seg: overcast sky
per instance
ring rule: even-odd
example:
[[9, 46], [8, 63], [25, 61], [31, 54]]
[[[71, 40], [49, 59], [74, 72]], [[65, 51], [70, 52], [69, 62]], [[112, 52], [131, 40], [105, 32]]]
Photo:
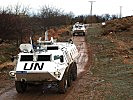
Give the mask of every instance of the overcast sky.
[[[38, 10], [39, 10], [41, 6], [46, 5], [53, 6], [57, 8], [60, 8], [65, 11], [63, 12], [67, 12], [67, 13], [71, 11], [76, 15], [82, 15], [82, 14], [86, 15], [90, 14], [90, 2], [87, 2], [90, 0], [0, 0], [0, 7], [5, 7], [9, 5], [16, 5], [18, 3], [25, 6], [30, 6], [30, 8], [36, 12]], [[119, 14], [120, 12], [120, 6], [122, 6], [122, 16], [128, 16], [133, 15], [133, 0], [95, 0], [93, 1], [97, 1], [93, 3], [93, 14], [100, 15], [107, 13], [112, 14]]]

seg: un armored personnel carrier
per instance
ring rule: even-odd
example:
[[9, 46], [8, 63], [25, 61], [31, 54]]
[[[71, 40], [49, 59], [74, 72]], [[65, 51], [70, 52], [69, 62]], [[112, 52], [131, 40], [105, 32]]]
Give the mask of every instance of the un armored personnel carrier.
[[78, 22], [74, 24], [72, 30], [72, 34], [73, 36], [77, 35], [81, 35], [85, 36], [86, 30], [85, 25]]
[[76, 80], [77, 76], [77, 67], [75, 59], [76, 59], [78, 55], [78, 51], [76, 47], [73, 43], [72, 41], [66, 42], [55, 42], [52, 37], [50, 41], [42, 41], [40, 37], [36, 45], [33, 45], [32, 40], [30, 44], [21, 44], [19, 48], [20, 48], [20, 52], [17, 57], [17, 61], [14, 71], [10, 71], [9, 74], [15, 82], [16, 91], [19, 93], [22, 93], [26, 91], [27, 87], [30, 84], [38, 84], [53, 83], [57, 83], [58, 89], [60, 93], [65, 93], [68, 87], [71, 85], [72, 81]]

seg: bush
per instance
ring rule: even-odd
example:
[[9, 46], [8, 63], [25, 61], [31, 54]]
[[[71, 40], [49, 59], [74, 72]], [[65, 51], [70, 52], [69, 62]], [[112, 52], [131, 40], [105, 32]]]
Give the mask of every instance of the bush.
[[107, 35], [111, 32], [117, 32], [128, 31], [128, 30], [132, 25], [133, 27], [133, 17], [126, 17], [124, 18], [112, 20], [106, 22], [106, 26], [103, 27], [104, 30], [103, 35]]

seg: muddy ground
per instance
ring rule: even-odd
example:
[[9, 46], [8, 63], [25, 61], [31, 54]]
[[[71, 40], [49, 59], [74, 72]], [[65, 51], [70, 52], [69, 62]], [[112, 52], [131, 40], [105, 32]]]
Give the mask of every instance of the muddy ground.
[[[63, 94], [59, 94], [56, 87], [52, 86], [43, 86], [34, 87], [34, 86], [30, 88], [23, 94], [18, 94], [15, 89], [14, 82], [10, 80], [7, 74], [8, 72], [3, 73], [3, 72], [1, 73], [0, 84], [1, 84], [0, 91], [0, 100], [30, 100], [28, 99], [35, 100], [54, 100], [78, 100], [76, 99], [80, 100], [91, 99], [93, 98], [93, 93], [87, 94], [87, 97], [84, 90], [85, 87], [86, 89], [87, 84], [90, 84], [91, 82], [89, 78], [89, 76], [91, 73], [89, 71], [90, 68], [92, 63], [92, 54], [91, 50], [86, 44], [85, 37], [80, 36], [76, 36], [72, 38], [78, 49], [80, 54], [78, 60], [77, 58], [78, 72], [78, 76], [77, 80], [73, 82], [72, 86], [69, 88], [68, 89], [67, 93]], [[87, 81], [86, 79], [87, 77]]]

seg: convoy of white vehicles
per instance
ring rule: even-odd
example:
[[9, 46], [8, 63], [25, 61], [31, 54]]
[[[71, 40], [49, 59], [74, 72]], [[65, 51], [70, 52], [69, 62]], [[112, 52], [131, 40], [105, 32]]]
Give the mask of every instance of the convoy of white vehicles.
[[85, 36], [86, 30], [86, 28], [84, 24], [78, 22], [74, 24], [72, 30], [72, 34], [73, 36], [77, 35], [81, 35]]
[[32, 41], [32, 39], [30, 44], [21, 44], [19, 48], [20, 48], [20, 52], [17, 56], [16, 59], [16, 65], [13, 71], [10, 71], [9, 74], [15, 82], [16, 91], [19, 93], [22, 93], [26, 91], [28, 85], [29, 87], [31, 84], [35, 84], [56, 83], [58, 87], [59, 92], [61, 93], [65, 93], [68, 87], [71, 85], [72, 81], [76, 80], [77, 76], [77, 67], [76, 60], [78, 56], [78, 51], [73, 41], [65, 42], [55, 42], [52, 37], [50, 41], [46, 40], [42, 41], [40, 37], [36, 45], [33, 45]]

